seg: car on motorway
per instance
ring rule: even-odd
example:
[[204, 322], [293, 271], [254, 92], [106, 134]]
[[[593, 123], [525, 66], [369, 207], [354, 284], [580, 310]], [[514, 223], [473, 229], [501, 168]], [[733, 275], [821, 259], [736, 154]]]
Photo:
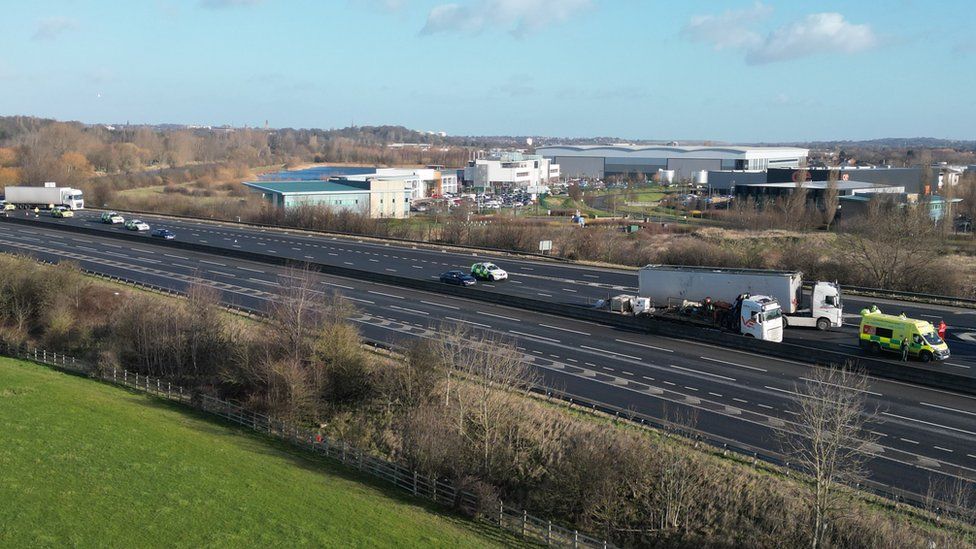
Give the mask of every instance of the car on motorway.
[[440, 274], [440, 281], [444, 283], [453, 284], [464, 286], [468, 286], [476, 284], [476, 279], [472, 276], [459, 270], [454, 270]]
[[150, 226], [146, 223], [137, 219], [133, 219], [128, 221], [124, 224], [125, 229], [133, 231], [150, 231]]
[[16, 205], [5, 201], [0, 201], [0, 212], [11, 211], [16, 209]]
[[471, 276], [477, 279], [491, 281], [506, 280], [508, 276], [507, 272], [491, 262], [480, 262], [472, 265], [471, 270]]
[[171, 231], [162, 228], [154, 230], [151, 234], [152, 237], [162, 238], [166, 240], [170, 240], [175, 239], [176, 235]]
[[51, 210], [51, 216], [55, 218], [64, 218], [73, 217], [74, 215], [73, 211], [65, 207], [61, 206], [57, 206]]
[[108, 224], [124, 224], [125, 222], [124, 217], [116, 212], [103, 212], [100, 217], [100, 222]]

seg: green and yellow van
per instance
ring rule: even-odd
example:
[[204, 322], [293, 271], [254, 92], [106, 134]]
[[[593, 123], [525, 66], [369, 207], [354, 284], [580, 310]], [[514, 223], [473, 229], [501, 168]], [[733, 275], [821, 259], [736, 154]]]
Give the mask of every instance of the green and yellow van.
[[859, 332], [859, 343], [862, 348], [874, 354], [879, 354], [883, 351], [901, 353], [902, 342], [907, 341], [909, 355], [925, 362], [948, 359], [950, 355], [948, 346], [939, 336], [934, 326], [930, 322], [904, 317], [865, 310], [860, 313], [862, 315]]

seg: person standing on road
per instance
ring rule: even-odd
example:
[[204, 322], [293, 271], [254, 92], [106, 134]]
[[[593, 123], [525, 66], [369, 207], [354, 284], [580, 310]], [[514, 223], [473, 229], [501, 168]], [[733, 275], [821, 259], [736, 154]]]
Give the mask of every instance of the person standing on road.
[[907, 362], [908, 358], [908, 348], [907, 339], [902, 339], [901, 346], [901, 353], [902, 357], [901, 358], [902, 362]]
[[938, 326], [938, 334], [940, 338], [944, 340], [946, 334], [947, 326], [944, 320], [940, 320], [940, 322]]

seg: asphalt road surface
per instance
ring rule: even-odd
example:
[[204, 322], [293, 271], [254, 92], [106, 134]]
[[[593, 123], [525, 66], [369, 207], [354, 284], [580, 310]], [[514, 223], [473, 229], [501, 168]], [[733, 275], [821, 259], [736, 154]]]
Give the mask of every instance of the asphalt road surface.
[[[567, 304], [588, 305], [621, 293], [637, 293], [635, 270], [591, 267], [570, 263], [511, 256], [460, 251], [447, 247], [401, 244], [367, 239], [325, 236], [293, 230], [266, 229], [227, 223], [175, 219], [161, 216], [142, 216], [152, 227], [169, 229], [182, 241], [265, 254], [271, 256], [385, 273], [419, 279], [436, 279], [442, 272], [453, 269], [469, 270], [472, 262], [493, 261], [510, 273], [509, 280], [498, 282], [478, 282], [478, 289]], [[901, 313], [937, 323], [944, 319], [949, 326], [947, 338], [952, 354], [948, 361], [917, 366], [937, 372], [943, 370], [957, 374], [976, 377], [976, 309], [930, 305], [844, 296], [845, 327], [824, 332], [808, 328], [795, 328], [784, 331], [786, 341], [810, 347], [860, 355], [863, 351], [858, 347], [857, 326], [860, 309], [876, 304], [886, 312]], [[121, 226], [100, 223], [98, 211], [79, 211], [73, 219], [53, 219], [49, 213], [17, 212], [12, 214], [45, 223], [85, 226], [112, 233], [129, 232]], [[888, 355], [893, 365], [897, 363], [897, 356]], [[151, 240], [148, 232], [138, 233]]]
[[[674, 339], [654, 337], [596, 324], [346, 278], [317, 275], [317, 285], [322, 292], [339, 292], [358, 307], [353, 319], [367, 339], [396, 344], [420, 337], [436, 337], [439, 327], [454, 324], [505, 338], [517, 346], [526, 360], [552, 391], [629, 411], [649, 419], [695, 417], [695, 428], [711, 438], [765, 454], [776, 454], [780, 448], [776, 432], [792, 429], [795, 392], [811, 369], [805, 364]], [[211, 254], [175, 250], [147, 237], [145, 244], [45, 228], [0, 223], [0, 251], [30, 254], [48, 261], [72, 260], [93, 271], [178, 290], [197, 282], [220, 289], [224, 302], [261, 310], [288, 284], [288, 269]], [[879, 438], [870, 466], [872, 482], [917, 494], [924, 494], [933, 480], [943, 485], [957, 479], [976, 482], [976, 398], [880, 379], [872, 379], [867, 397], [869, 407], [878, 409], [878, 419], [871, 427]], [[249, 244], [277, 250], [296, 248], [314, 257], [324, 255], [365, 268], [376, 259], [381, 268], [424, 270], [425, 275], [484, 257], [502, 263], [502, 259], [429, 250], [397, 248], [368, 242], [357, 243], [310, 236], [284, 236], [254, 229]], [[597, 285], [631, 273], [505, 259], [503, 266], [514, 274], [505, 291], [519, 287], [544, 288], [535, 281], [563, 279], [555, 285], [582, 291], [593, 273]], [[165, 225], [184, 239], [196, 238], [233, 245], [238, 228], [229, 235], [222, 226], [151, 224]]]

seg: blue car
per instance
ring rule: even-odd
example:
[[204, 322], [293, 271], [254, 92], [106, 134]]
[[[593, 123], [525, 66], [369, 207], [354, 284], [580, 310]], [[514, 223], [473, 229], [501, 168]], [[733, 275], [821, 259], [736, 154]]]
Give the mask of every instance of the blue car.
[[175, 238], [176, 235], [173, 232], [166, 229], [155, 229], [151, 234], [151, 236], [161, 238], [168, 240], [176, 239]]
[[442, 273], [440, 276], [440, 281], [444, 283], [466, 286], [474, 285], [476, 283], [476, 279], [463, 271], [455, 270]]

